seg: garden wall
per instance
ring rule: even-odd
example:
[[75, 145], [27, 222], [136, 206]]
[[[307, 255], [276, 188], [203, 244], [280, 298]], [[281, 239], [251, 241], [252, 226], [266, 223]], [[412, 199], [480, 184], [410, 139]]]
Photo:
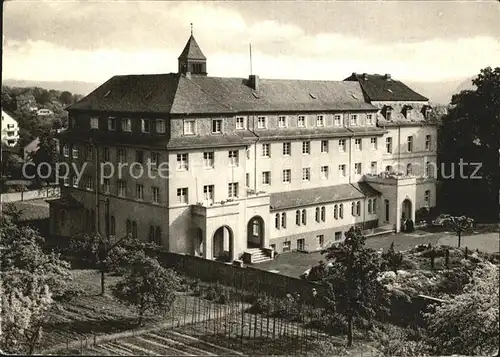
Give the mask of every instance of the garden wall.
[[262, 293], [277, 297], [286, 297], [287, 294], [298, 293], [302, 297], [303, 301], [313, 304], [318, 303], [313, 296], [313, 290], [315, 288], [319, 296], [322, 290], [321, 286], [308, 281], [262, 270], [247, 266], [241, 267], [223, 263], [194, 256], [171, 253], [163, 251], [157, 251], [153, 253], [163, 265], [167, 267], [172, 268], [189, 277], [202, 280], [201, 281], [218, 283], [222, 285], [231, 286], [257, 295]]

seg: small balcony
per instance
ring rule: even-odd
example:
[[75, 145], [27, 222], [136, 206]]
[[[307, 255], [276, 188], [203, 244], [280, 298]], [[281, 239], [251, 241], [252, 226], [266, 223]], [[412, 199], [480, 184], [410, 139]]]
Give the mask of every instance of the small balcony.
[[402, 173], [390, 172], [382, 172], [378, 174], [365, 174], [363, 177], [363, 181], [367, 182], [383, 184], [402, 184], [403, 182], [406, 184], [412, 183], [416, 183], [418, 179], [422, 177], [421, 175], [415, 175]]
[[215, 202], [211, 202], [203, 201], [191, 206], [192, 208], [192, 214], [209, 218], [222, 215], [227, 215], [233, 213], [238, 210], [239, 202], [231, 199]]

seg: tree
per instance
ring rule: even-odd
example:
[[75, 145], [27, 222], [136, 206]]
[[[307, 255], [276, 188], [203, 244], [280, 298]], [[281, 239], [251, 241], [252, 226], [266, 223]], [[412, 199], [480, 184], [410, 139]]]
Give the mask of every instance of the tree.
[[113, 293], [120, 300], [127, 304], [135, 307], [138, 312], [138, 324], [142, 325], [144, 315], [148, 312], [161, 314], [167, 313], [172, 306], [175, 300], [175, 292], [179, 287], [180, 282], [179, 278], [173, 270], [166, 269], [161, 266], [157, 260], [146, 256], [136, 257], [131, 266], [130, 270], [121, 281], [114, 286]]
[[50, 170], [45, 164], [40, 167], [40, 175], [46, 178], [46, 182], [53, 182], [55, 178], [55, 166], [59, 159], [59, 154], [56, 141], [53, 133], [49, 130], [44, 130], [41, 134], [39, 138], [40, 141], [38, 146], [38, 150], [31, 154], [31, 158], [36, 167], [43, 163], [48, 163], [50, 166]]
[[135, 261], [137, 257], [144, 256], [146, 249], [154, 247], [152, 243], [145, 243], [131, 237], [131, 234], [118, 239], [113, 239], [110, 237], [104, 237], [99, 234], [93, 235], [86, 235], [82, 237], [78, 237], [71, 239], [68, 252], [69, 254], [73, 254], [82, 260], [92, 264], [96, 264], [101, 274], [101, 295], [106, 294], [106, 286], [105, 281], [106, 273], [113, 271], [123, 272], [130, 266], [131, 262]]
[[498, 182], [500, 182], [500, 168], [498, 164], [500, 128], [500, 67], [493, 69], [489, 67], [482, 70], [473, 82], [477, 89], [464, 91], [453, 96], [448, 114], [444, 116], [439, 129], [438, 158], [443, 169], [440, 173], [440, 179], [443, 183], [439, 201], [448, 206], [444, 210], [456, 215], [461, 212], [473, 217], [480, 217], [490, 221], [498, 219]]
[[392, 242], [387, 252], [386, 252], [382, 254], [382, 258], [384, 262], [384, 266], [385, 265], [397, 274], [398, 269], [402, 266], [403, 260], [403, 254], [399, 252], [396, 252], [394, 248], [394, 242]]
[[445, 227], [449, 227], [451, 229], [457, 234], [458, 240], [458, 247], [461, 247], [461, 238], [463, 233], [472, 228], [474, 224], [474, 220], [468, 217], [464, 216], [452, 216], [447, 214], [442, 216], [442, 223]]
[[71, 104], [73, 101], [73, 96], [71, 92], [67, 91], [64, 91], [60, 94], [59, 99], [59, 100], [62, 104], [67, 105]]
[[498, 286], [499, 278], [499, 266], [485, 261], [474, 271], [472, 279], [465, 287], [463, 293], [459, 294], [435, 307], [435, 311], [424, 314], [428, 324], [428, 340], [434, 349], [435, 355], [449, 355], [453, 354], [468, 355], [489, 355], [499, 349], [500, 340], [499, 335], [499, 290]]
[[43, 323], [54, 300], [63, 296], [68, 289], [68, 283], [71, 279], [69, 263], [61, 260], [59, 255], [52, 252], [47, 254], [42, 251], [43, 238], [36, 231], [29, 227], [18, 227], [3, 216], [0, 236], [0, 349], [8, 353], [32, 354], [41, 336]]
[[365, 239], [359, 227], [352, 227], [345, 234], [345, 240], [336, 246], [332, 246], [325, 251], [326, 259], [331, 262], [331, 266], [323, 282], [326, 292], [325, 299], [330, 307], [334, 307], [334, 311], [345, 316], [347, 323], [347, 346], [352, 346], [353, 336], [353, 321], [357, 318], [372, 318], [376, 312], [375, 308], [384, 306], [386, 295], [383, 287], [377, 278], [381, 270], [381, 260], [375, 251], [365, 247]]

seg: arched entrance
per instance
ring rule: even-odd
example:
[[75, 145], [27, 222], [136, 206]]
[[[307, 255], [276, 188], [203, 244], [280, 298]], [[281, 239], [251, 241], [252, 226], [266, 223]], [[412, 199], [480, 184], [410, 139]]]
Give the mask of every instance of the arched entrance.
[[203, 230], [200, 228], [196, 228], [195, 231], [193, 247], [193, 255], [201, 257], [203, 257]]
[[227, 226], [221, 226], [214, 232], [213, 237], [212, 243], [213, 247], [212, 254], [214, 260], [225, 261], [231, 261], [234, 259], [233, 256], [234, 237], [231, 228]]
[[412, 219], [412, 204], [410, 200], [409, 199], [405, 199], [402, 204], [402, 217], [401, 217], [403, 221], [407, 220]]
[[264, 238], [265, 230], [264, 221], [262, 217], [258, 216], [253, 216], [249, 221], [247, 227], [247, 248], [259, 248], [264, 247]]

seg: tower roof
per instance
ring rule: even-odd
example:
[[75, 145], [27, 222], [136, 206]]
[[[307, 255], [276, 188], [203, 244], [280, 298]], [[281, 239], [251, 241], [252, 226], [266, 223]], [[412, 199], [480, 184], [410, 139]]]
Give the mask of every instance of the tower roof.
[[191, 34], [185, 47], [178, 59], [187, 59], [202, 60], [206, 60], [206, 58], [202, 52], [193, 35]]

